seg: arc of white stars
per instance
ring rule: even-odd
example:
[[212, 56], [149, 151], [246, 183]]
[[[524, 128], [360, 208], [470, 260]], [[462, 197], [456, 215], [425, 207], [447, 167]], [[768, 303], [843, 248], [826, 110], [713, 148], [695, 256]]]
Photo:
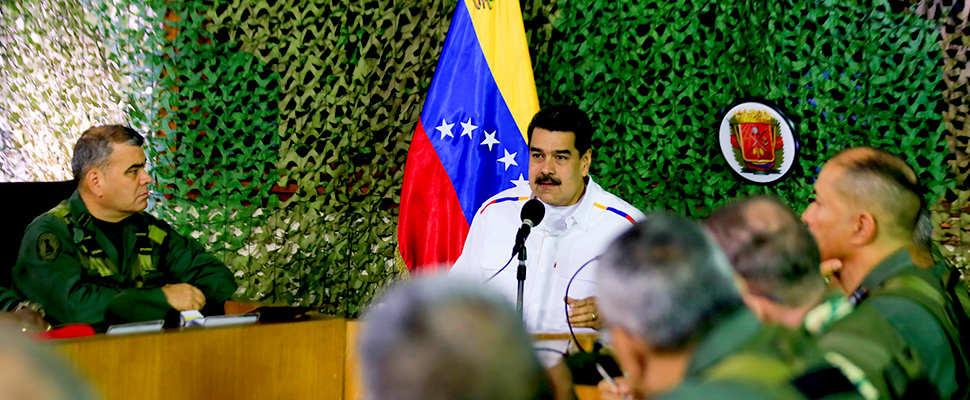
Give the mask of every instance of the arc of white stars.
[[489, 151], [492, 151], [494, 143], [495, 144], [500, 144], [500, 141], [499, 141], [495, 138], [497, 131], [489, 132], [485, 131], [485, 140], [479, 145], [488, 145]]
[[505, 156], [497, 160], [499, 162], [505, 165], [506, 172], [510, 166], [513, 165], [518, 166], [518, 165], [514, 158], [518, 153], [508, 153], [507, 149], [503, 149]]
[[449, 137], [453, 137], [452, 128], [455, 124], [454, 123], [448, 124], [445, 119], [443, 119], [441, 125], [437, 126], [435, 129], [439, 131], [441, 135], [441, 140], [444, 140], [446, 136]]
[[460, 122], [461, 125], [463, 130], [462, 131], [461, 136], [465, 136], [466, 134], [471, 140], [472, 136], [472, 133], [474, 129], [478, 128], [478, 126], [473, 125], [471, 122], [471, 118], [469, 118], [467, 123], [463, 122]]

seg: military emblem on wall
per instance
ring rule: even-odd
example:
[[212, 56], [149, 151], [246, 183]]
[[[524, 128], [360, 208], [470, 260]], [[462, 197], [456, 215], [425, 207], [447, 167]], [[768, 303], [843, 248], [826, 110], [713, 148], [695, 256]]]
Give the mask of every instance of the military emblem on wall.
[[779, 108], [766, 101], [758, 99], [737, 102], [727, 108], [720, 121], [718, 138], [722, 153], [728, 164], [740, 178], [753, 183], [764, 184], [775, 183], [787, 175], [797, 157], [798, 143], [792, 123]]

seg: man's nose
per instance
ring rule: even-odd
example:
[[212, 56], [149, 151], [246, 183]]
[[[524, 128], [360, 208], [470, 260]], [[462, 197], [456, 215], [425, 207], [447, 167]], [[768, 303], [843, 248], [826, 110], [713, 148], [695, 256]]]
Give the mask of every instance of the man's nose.
[[808, 206], [803, 212], [801, 215], [801, 219], [804, 223], [808, 224], [809, 223], [810, 215], [814, 211], [815, 203], [813, 202], [808, 205]]
[[555, 173], [555, 168], [554, 163], [550, 161], [552, 160], [546, 159], [542, 162], [541, 169], [542, 173], [546, 175], [554, 175]]
[[141, 173], [141, 179], [142, 185], [146, 185], [151, 184], [152, 180], [151, 176], [147, 173], [147, 171], [142, 170]]

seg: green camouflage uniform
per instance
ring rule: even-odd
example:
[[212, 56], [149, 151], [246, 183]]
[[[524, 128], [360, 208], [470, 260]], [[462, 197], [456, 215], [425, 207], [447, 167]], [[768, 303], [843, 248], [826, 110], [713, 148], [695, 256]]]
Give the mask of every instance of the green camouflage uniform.
[[42, 304], [51, 324], [84, 323], [103, 328], [106, 323], [132, 322], [160, 319], [174, 312], [161, 289], [165, 284], [186, 283], [193, 285], [204, 293], [207, 305], [217, 305], [226, 300], [234, 293], [236, 286], [233, 276], [223, 263], [208, 253], [197, 241], [179, 235], [166, 224], [144, 212], [135, 214], [118, 223], [123, 246], [118, 247], [97, 227], [79, 194], [75, 192], [72, 197], [34, 220], [27, 228], [13, 273], [14, 287], [30, 300]]
[[814, 336], [822, 350], [843, 356], [860, 369], [863, 375], [848, 377], [868, 399], [937, 398], [936, 390], [929, 382], [919, 357], [882, 315], [867, 302], [856, 306], [839, 292], [832, 292], [825, 300], [806, 314], [803, 326], [807, 332]]
[[[920, 269], [914, 265], [907, 249], [902, 248], [886, 258], [870, 271], [852, 297], [862, 304], [866, 304], [874, 308], [895, 328], [900, 335], [915, 351], [923, 363], [927, 376], [942, 398], [949, 399], [961, 389], [956, 376], [957, 367], [956, 362], [963, 363], [962, 357], [958, 361], [950, 343], [950, 336], [959, 337], [959, 332], [951, 332], [935, 317], [933, 312], [912, 299], [889, 290], [883, 286], [903, 276], [928, 276], [927, 281], [937, 280], [930, 272]], [[942, 294], [942, 283], [933, 282], [932, 290]], [[959, 377], [965, 382], [969, 377]]]
[[794, 399], [813, 398], [836, 399], [862, 399], [861, 395], [847, 378], [824, 357], [821, 351], [806, 333], [777, 326], [763, 326], [748, 309], [744, 308], [722, 321], [705, 337], [696, 346], [684, 380], [677, 388], [659, 397], [664, 400], [679, 399], [713, 399], [722, 400], [745, 399]]
[[0, 287], [0, 312], [5, 311], [11, 311], [23, 300], [14, 290], [2, 287]]

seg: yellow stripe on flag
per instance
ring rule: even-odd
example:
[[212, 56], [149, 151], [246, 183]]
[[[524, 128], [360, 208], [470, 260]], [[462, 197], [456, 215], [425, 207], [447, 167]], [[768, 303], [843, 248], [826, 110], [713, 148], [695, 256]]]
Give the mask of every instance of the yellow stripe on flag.
[[505, 100], [522, 135], [526, 139], [526, 130], [533, 115], [539, 110], [539, 106], [530, 56], [526, 41], [521, 11], [517, 0], [493, 0], [490, 7], [477, 8], [474, 0], [464, 0], [469, 11], [476, 33], [493, 76], [502, 95]]

